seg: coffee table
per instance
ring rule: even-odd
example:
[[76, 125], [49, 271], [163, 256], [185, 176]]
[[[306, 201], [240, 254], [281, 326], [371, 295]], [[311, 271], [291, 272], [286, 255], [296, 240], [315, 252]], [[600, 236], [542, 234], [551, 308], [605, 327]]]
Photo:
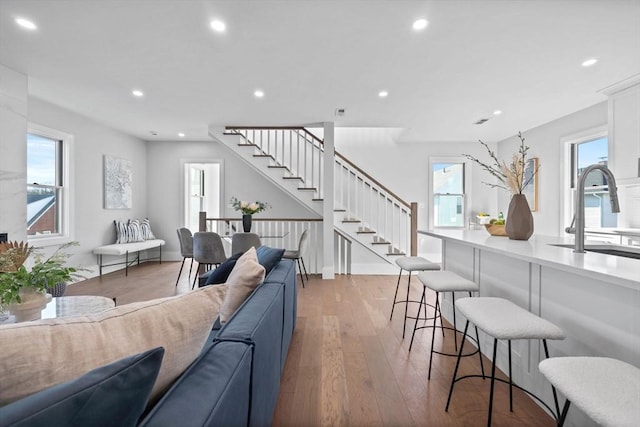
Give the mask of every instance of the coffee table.
[[[95, 314], [106, 310], [115, 307], [115, 302], [110, 298], [99, 296], [64, 296], [62, 297], [54, 297], [42, 311], [41, 319], [48, 319]], [[15, 323], [15, 317], [11, 315], [5, 320], [0, 322], [0, 324]]]

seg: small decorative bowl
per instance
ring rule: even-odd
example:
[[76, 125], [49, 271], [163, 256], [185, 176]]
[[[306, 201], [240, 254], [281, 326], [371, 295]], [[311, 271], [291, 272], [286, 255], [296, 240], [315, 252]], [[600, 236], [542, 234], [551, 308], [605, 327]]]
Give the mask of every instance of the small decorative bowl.
[[503, 224], [485, 224], [484, 226], [491, 236], [507, 236], [505, 229], [505, 225]]

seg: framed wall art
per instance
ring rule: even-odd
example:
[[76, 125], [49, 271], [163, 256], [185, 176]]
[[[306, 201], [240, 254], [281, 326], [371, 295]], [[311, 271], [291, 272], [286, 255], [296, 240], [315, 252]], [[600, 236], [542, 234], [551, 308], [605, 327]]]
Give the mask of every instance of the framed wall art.
[[130, 209], [132, 206], [132, 166], [130, 161], [125, 159], [104, 155], [104, 209]]

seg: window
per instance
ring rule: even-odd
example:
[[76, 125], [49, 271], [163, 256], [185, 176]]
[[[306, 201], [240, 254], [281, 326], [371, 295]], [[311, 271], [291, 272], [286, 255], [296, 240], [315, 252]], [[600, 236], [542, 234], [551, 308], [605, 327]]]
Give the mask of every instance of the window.
[[27, 137], [27, 233], [30, 239], [57, 238], [67, 236], [68, 230], [69, 198], [67, 152], [70, 139], [69, 135], [37, 126], [31, 125]]
[[465, 164], [462, 162], [437, 162], [432, 162], [432, 175], [433, 211], [433, 227], [463, 227], [465, 222], [464, 208]]
[[[606, 131], [594, 131], [568, 141], [568, 186], [567, 190], [569, 198], [564, 199], [572, 202], [566, 206], [565, 226], [570, 225], [574, 212], [578, 179], [584, 169], [593, 164], [608, 165], [608, 139]], [[585, 185], [585, 228], [617, 227], [617, 214], [612, 213], [606, 180], [599, 171], [593, 171], [587, 178]]]

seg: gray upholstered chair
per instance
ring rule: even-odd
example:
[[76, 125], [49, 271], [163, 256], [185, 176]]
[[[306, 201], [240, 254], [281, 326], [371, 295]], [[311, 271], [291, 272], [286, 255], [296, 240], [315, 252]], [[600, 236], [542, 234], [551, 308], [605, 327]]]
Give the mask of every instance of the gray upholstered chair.
[[258, 248], [261, 244], [260, 238], [257, 234], [253, 233], [234, 233], [232, 236], [232, 255], [240, 252], [244, 252], [252, 247]]
[[305, 265], [303, 260], [303, 256], [305, 255], [308, 245], [308, 231], [309, 230], [305, 229], [300, 236], [298, 248], [297, 250], [288, 250], [283, 254], [283, 258], [296, 260], [300, 274], [301, 280], [304, 289], [305, 285], [303, 274], [304, 269], [304, 274], [308, 282], [308, 276]]
[[[226, 257], [221, 237], [217, 233], [211, 232], [196, 232], [193, 236], [193, 258], [198, 264], [197, 272], [202, 264], [208, 271], [213, 265], [217, 266], [225, 261]], [[193, 281], [192, 290], [199, 276], [197, 273]]]
[[176, 281], [176, 285], [177, 287], [184, 265], [186, 258], [191, 258], [191, 261], [189, 273], [189, 281], [190, 279], [192, 270], [193, 262], [193, 236], [191, 232], [188, 228], [182, 228], [177, 229], [177, 234], [179, 239], [180, 247], [180, 251], [183, 258], [178, 277]]

